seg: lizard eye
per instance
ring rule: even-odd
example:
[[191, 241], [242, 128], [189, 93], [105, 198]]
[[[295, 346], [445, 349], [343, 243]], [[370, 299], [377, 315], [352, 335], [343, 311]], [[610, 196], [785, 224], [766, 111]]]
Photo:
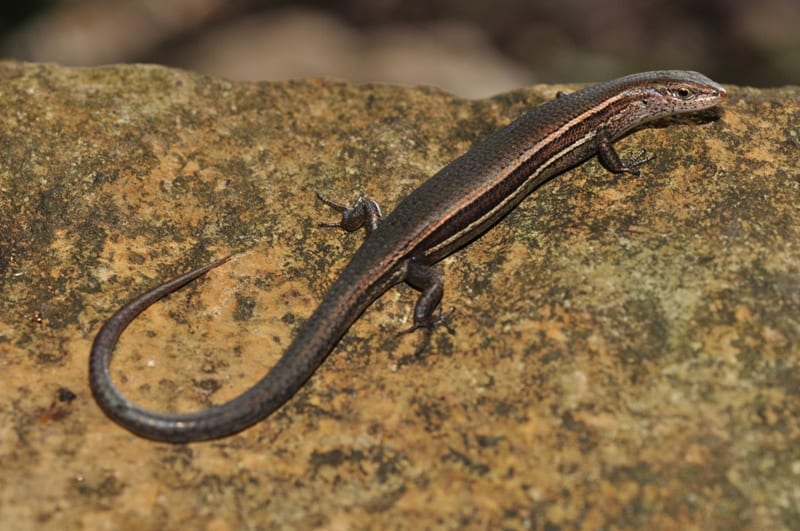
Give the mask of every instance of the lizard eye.
[[688, 87], [679, 87], [673, 90], [673, 94], [679, 99], [684, 100], [692, 100], [695, 96], [695, 92]]

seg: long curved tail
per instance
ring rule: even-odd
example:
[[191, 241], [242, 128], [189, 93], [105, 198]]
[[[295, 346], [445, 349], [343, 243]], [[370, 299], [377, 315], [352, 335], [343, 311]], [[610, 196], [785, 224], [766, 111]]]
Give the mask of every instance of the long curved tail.
[[137, 297], [118, 310], [103, 326], [94, 340], [90, 355], [89, 378], [91, 389], [97, 403], [108, 416], [126, 429], [149, 439], [175, 443], [215, 439], [236, 433], [265, 418], [289, 400], [322, 363], [359, 315], [377, 298], [399, 280], [389, 273], [375, 282], [346, 282], [347, 274], [336, 281], [314, 313], [301, 328], [296, 338], [274, 367], [255, 385], [237, 397], [223, 404], [195, 412], [178, 414], [157, 412], [139, 407], [125, 397], [113, 384], [110, 372], [110, 361], [117, 342], [124, 329], [147, 307], [227, 261], [228, 256], [173, 279]]

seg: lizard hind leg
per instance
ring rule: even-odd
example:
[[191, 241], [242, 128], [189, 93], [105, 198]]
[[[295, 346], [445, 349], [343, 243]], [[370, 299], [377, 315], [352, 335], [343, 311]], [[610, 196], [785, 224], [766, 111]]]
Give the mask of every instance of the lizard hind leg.
[[442, 326], [451, 334], [456, 333], [450, 324], [454, 310], [453, 306], [445, 312], [441, 309], [440, 304], [444, 291], [444, 285], [441, 275], [432, 267], [418, 263], [411, 262], [406, 273], [405, 282], [420, 292], [413, 314], [413, 325], [398, 334], [406, 334], [419, 330], [423, 332], [423, 337], [415, 352], [415, 357], [426, 350], [430, 343], [433, 330], [438, 326]]

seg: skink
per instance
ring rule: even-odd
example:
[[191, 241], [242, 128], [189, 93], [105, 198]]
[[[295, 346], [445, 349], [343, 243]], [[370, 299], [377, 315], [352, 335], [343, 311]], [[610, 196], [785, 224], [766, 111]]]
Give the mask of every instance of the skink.
[[224, 262], [227, 257], [175, 278], [138, 297], [121, 308], [102, 326], [94, 341], [90, 357], [89, 381], [96, 401], [111, 419], [133, 432], [147, 438], [175, 443], [212, 439], [232, 435], [267, 417], [292, 397], [320, 365], [363, 311], [392, 286], [404, 281], [421, 292], [414, 311], [414, 328], [429, 329], [445, 319], [436, 311], [443, 294], [443, 282], [431, 266], [483, 234], [542, 183], [596, 155], [610, 172], [635, 174], [647, 159], [642, 156], [622, 162], [611, 143], [635, 128], [662, 117], [711, 109], [726, 99], [726, 89], [701, 74], [689, 71], [657, 71], [630, 75], [560, 96], [534, 109], [482, 141], [427, 180], [382, 220], [376, 203], [362, 198], [350, 209], [319, 196], [342, 214], [342, 222], [335, 224], [350, 231], [366, 228], [366, 239], [276, 365], [253, 387], [226, 403], [193, 413], [161, 413], [141, 408], [124, 397], [112, 382], [109, 365], [115, 345], [124, 329], [148, 306]]

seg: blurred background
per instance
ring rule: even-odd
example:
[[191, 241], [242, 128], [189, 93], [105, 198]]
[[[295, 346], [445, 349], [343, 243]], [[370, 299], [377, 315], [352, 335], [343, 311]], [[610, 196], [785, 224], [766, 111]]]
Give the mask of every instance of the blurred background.
[[800, 84], [800, 0], [452, 0], [341, 0], [337, 1], [223, 0], [28, 0], [24, 2], [4, 2], [0, 10], [0, 55], [5, 58], [70, 65], [93, 65], [122, 62], [154, 62], [239, 80], [272, 80], [325, 76], [353, 81], [435, 85], [465, 97], [483, 97], [537, 82], [599, 81], [635, 71], [666, 68], [696, 69], [721, 82], [758, 86]]

